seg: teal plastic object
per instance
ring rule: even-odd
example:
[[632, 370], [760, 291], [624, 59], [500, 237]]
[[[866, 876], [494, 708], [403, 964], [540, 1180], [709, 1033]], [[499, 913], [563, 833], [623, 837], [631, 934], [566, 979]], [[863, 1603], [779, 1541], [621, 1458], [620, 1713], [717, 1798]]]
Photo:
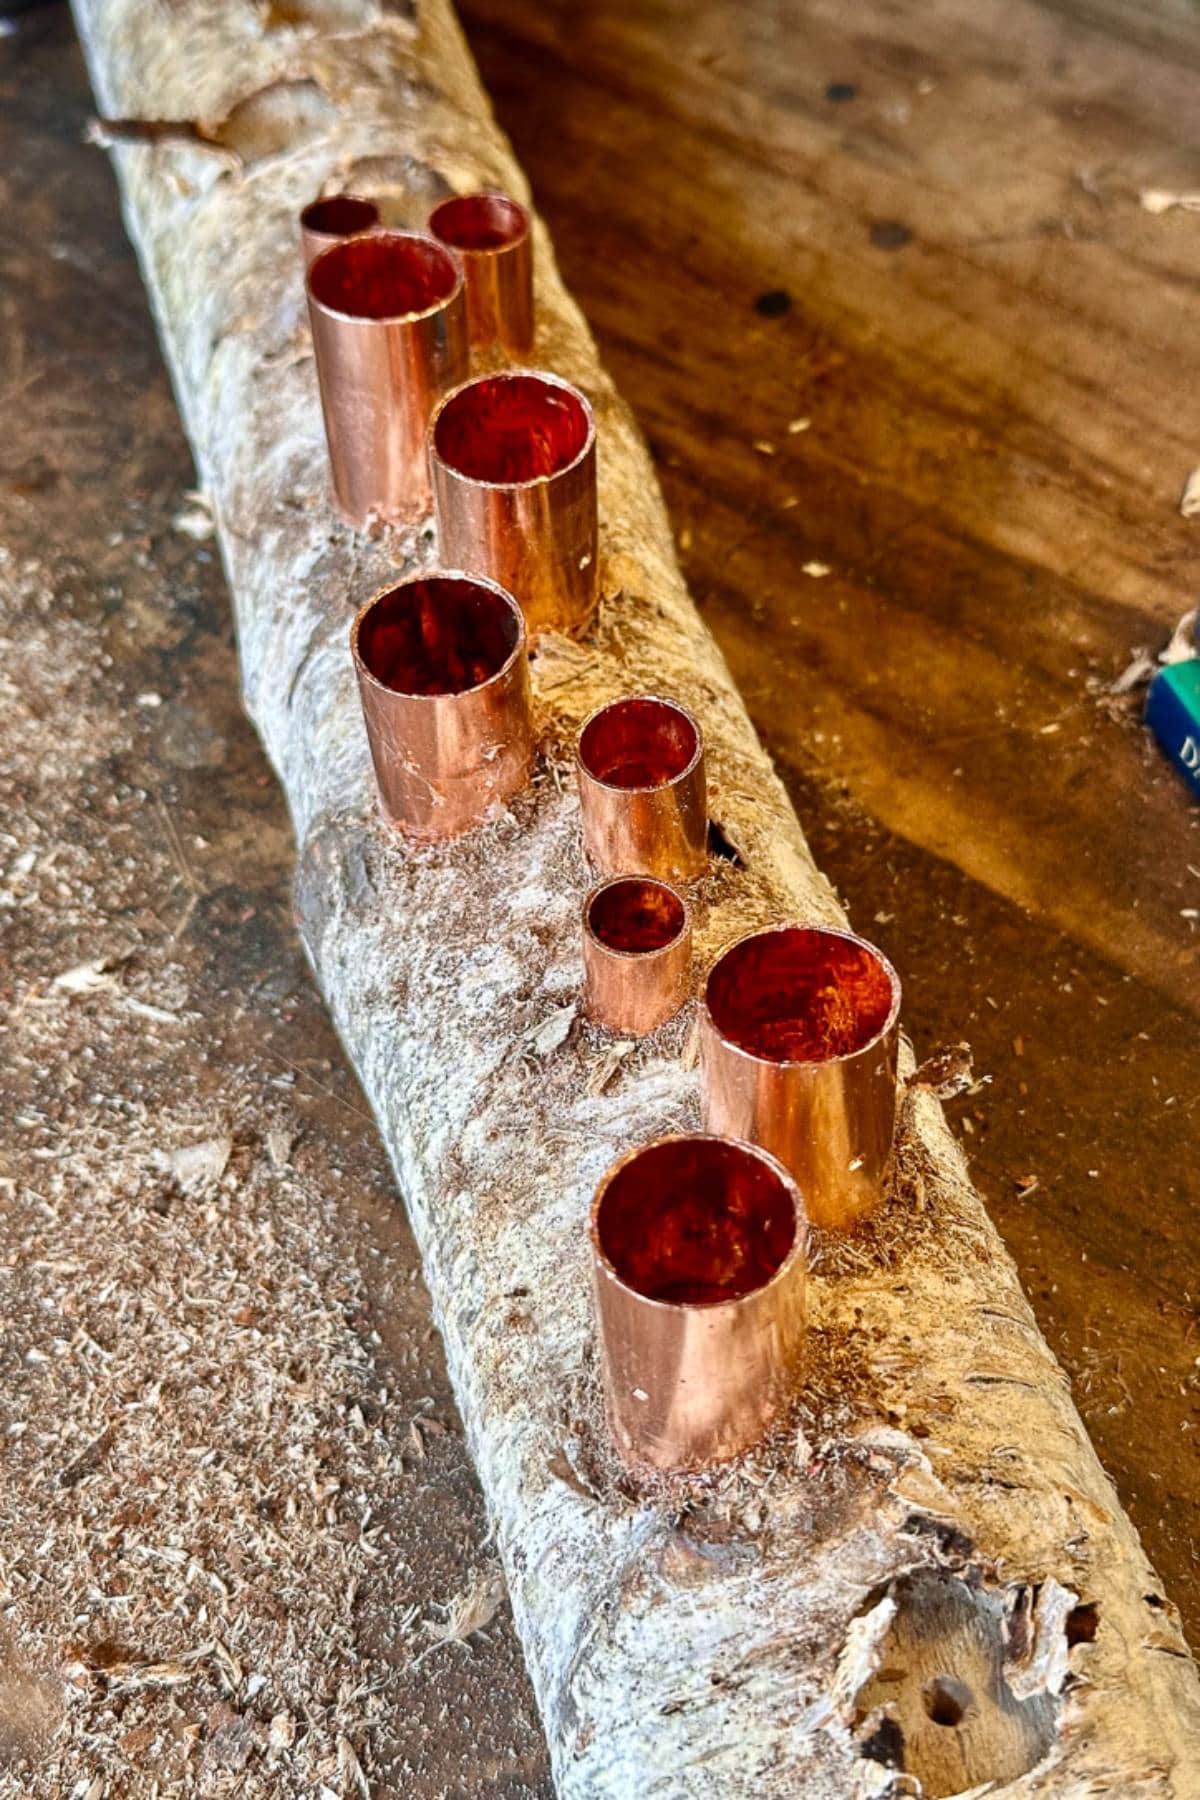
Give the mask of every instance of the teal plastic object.
[[1189, 783], [1195, 796], [1200, 797], [1200, 660], [1192, 659], [1163, 668], [1155, 677], [1150, 688], [1145, 711], [1145, 722], [1153, 731], [1164, 751]]

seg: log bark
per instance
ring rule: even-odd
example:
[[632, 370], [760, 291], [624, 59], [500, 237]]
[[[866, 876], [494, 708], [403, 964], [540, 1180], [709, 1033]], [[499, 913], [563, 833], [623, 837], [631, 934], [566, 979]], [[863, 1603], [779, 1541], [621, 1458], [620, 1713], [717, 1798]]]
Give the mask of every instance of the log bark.
[[823, 1244], [813, 1285], [813, 1366], [797, 1422], [745, 1462], [721, 1473], [636, 1492], [612, 1461], [598, 1411], [586, 1270], [586, 1210], [597, 1176], [626, 1146], [697, 1120], [697, 1081], [688, 1016], [638, 1046], [612, 1046], [579, 1019], [578, 905], [587, 884], [569, 764], [577, 724], [603, 698], [647, 688], [677, 695], [704, 719], [711, 754], [714, 816], [737, 856], [718, 857], [696, 893], [700, 960], [757, 921], [843, 918], [680, 577], [651, 462], [537, 231], [538, 361], [580, 384], [594, 401], [600, 430], [603, 606], [586, 642], [541, 638], [533, 666], [545, 757], [533, 790], [485, 832], [433, 850], [400, 843], [377, 822], [346, 634], [354, 604], [393, 571], [432, 564], [431, 527], [369, 539], [335, 522], [301, 284], [295, 215], [327, 183], [382, 195], [391, 221], [420, 224], [434, 198], [486, 184], [525, 193], [445, 0], [74, 1], [136, 245], [204, 487], [214, 500], [236, 613], [246, 704], [282, 781], [296, 826], [298, 916], [312, 963], [387, 1142], [420, 1243], [467, 1432], [491, 1510], [561, 1794], [826, 1797], [891, 1793], [1182, 1796], [1200, 1793], [1200, 1688], [1172, 1612], [1102, 1469], [943, 1118], [934, 1084], [912, 1079], [901, 1110], [895, 1183], [881, 1218], [860, 1241]]

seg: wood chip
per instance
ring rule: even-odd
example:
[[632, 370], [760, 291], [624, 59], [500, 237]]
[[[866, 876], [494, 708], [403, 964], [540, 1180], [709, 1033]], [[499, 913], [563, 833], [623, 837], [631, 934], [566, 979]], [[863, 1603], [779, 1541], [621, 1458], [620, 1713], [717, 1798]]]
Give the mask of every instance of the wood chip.
[[575, 1019], [578, 1007], [573, 1003], [549, 1014], [532, 1028], [527, 1037], [528, 1046], [536, 1057], [544, 1058], [565, 1043]]
[[1140, 192], [1139, 201], [1142, 208], [1152, 215], [1160, 215], [1174, 209], [1195, 212], [1200, 211], [1200, 191], [1179, 191], [1159, 189], [1147, 189]]

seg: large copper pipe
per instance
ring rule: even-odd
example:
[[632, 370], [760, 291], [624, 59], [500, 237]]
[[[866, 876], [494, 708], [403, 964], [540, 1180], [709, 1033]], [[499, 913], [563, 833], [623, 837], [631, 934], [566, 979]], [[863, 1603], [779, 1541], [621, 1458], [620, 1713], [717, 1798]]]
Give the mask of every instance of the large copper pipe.
[[580, 735], [576, 754], [583, 844], [591, 863], [601, 873], [642, 873], [666, 880], [691, 880], [705, 871], [707, 851], [707, 796], [702, 732], [695, 718], [679, 704], [649, 695], [610, 702], [589, 716]]
[[532, 239], [529, 214], [519, 203], [502, 193], [483, 192], [447, 199], [433, 209], [427, 225], [433, 236], [456, 252], [463, 264], [470, 340], [474, 349], [498, 347], [511, 356], [526, 357], [533, 346], [534, 332]]
[[713, 965], [702, 990], [700, 1014], [703, 1114], [706, 1128], [757, 1143], [776, 1155], [800, 1184], [813, 1222], [830, 1229], [852, 1229], [876, 1208], [891, 1156], [896, 1104], [896, 1065], [900, 984], [894, 969], [877, 949], [847, 931], [787, 925], [750, 934], [733, 945]]
[[382, 811], [389, 821], [414, 838], [430, 840], [452, 837], [481, 822], [525, 785], [532, 769], [534, 745], [524, 624], [514, 598], [492, 582], [451, 571], [416, 577], [380, 591], [362, 607], [351, 627], [351, 644]]
[[300, 212], [300, 228], [304, 267], [306, 271], [319, 254], [346, 238], [375, 228], [380, 222], [379, 207], [373, 200], [356, 195], [344, 193], [316, 199]]
[[584, 396], [559, 377], [543, 373], [507, 371], [477, 378], [446, 397], [435, 414], [430, 433], [430, 457], [440, 550], [443, 560], [496, 579], [519, 599], [530, 634], [547, 629], [577, 635], [591, 620], [598, 595], [598, 540], [594, 417]]
[[361, 527], [373, 515], [388, 523], [414, 522], [428, 512], [431, 500], [425, 433], [432, 408], [439, 397], [467, 374], [468, 348], [462, 274], [450, 251], [423, 234], [375, 231], [346, 239], [321, 253], [307, 270], [309, 311], [336, 501], [347, 521]]
[[783, 1168], [762, 1150], [724, 1138], [697, 1134], [664, 1138], [626, 1154], [607, 1171], [596, 1192], [591, 1217], [593, 1280], [607, 1416], [618, 1451], [633, 1468], [692, 1470], [730, 1458], [751, 1447], [785, 1411], [796, 1389], [803, 1356], [806, 1290], [806, 1233], [801, 1193]]
[[622, 876], [597, 885], [588, 895], [583, 906], [583, 945], [585, 1011], [593, 1021], [613, 1031], [632, 1036], [644, 1036], [674, 1016], [688, 998], [691, 964], [691, 925], [689, 911], [682, 897], [669, 884], [640, 876]]

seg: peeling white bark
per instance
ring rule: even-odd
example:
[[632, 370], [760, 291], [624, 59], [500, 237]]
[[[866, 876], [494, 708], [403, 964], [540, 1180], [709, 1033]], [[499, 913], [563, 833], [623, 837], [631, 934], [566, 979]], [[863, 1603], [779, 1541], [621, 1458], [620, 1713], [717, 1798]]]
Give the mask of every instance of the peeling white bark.
[[[622, 1057], [565, 1012], [579, 994], [577, 911], [586, 883], [566, 754], [579, 721], [601, 699], [646, 687], [678, 695], [704, 719], [713, 767], [713, 810], [748, 866], [718, 863], [697, 894], [700, 957], [757, 921], [842, 917], [680, 578], [652, 466], [538, 235], [539, 359], [590, 393], [600, 426], [604, 606], [588, 643], [543, 642], [534, 672], [549, 759], [532, 793], [484, 833], [439, 850], [405, 847], [377, 824], [346, 636], [353, 605], [392, 569], [432, 562], [429, 529], [370, 544], [334, 522], [300, 275], [295, 214], [326, 182], [387, 195], [393, 220], [420, 224], [434, 196], [486, 184], [525, 193], [445, 1], [302, 0], [278, 10], [234, 0], [74, 0], [101, 108], [110, 119], [172, 121], [170, 131], [115, 137], [124, 200], [205, 488], [214, 497], [236, 610], [247, 705], [283, 782], [296, 826], [300, 923], [319, 979], [386, 1137], [421, 1245], [461, 1408], [489, 1503], [563, 1795], [830, 1796], [923, 1791], [1135, 1797], [1200, 1794], [1200, 1700], [1194, 1667], [929, 1091], [914, 1090], [904, 1108], [896, 1195], [862, 1246], [828, 1246], [815, 1283], [813, 1384], [799, 1423], [741, 1469], [635, 1498], [607, 1458], [592, 1378], [584, 1218], [595, 1179], [619, 1150], [697, 1118], [686, 1018]], [[926, 1687], [942, 1675], [972, 1690], [962, 1729], [931, 1720], [961, 1689]], [[1068, 1617], [1096, 1634], [1066, 1651]], [[909, 1774], [889, 1771], [902, 1732]]]

